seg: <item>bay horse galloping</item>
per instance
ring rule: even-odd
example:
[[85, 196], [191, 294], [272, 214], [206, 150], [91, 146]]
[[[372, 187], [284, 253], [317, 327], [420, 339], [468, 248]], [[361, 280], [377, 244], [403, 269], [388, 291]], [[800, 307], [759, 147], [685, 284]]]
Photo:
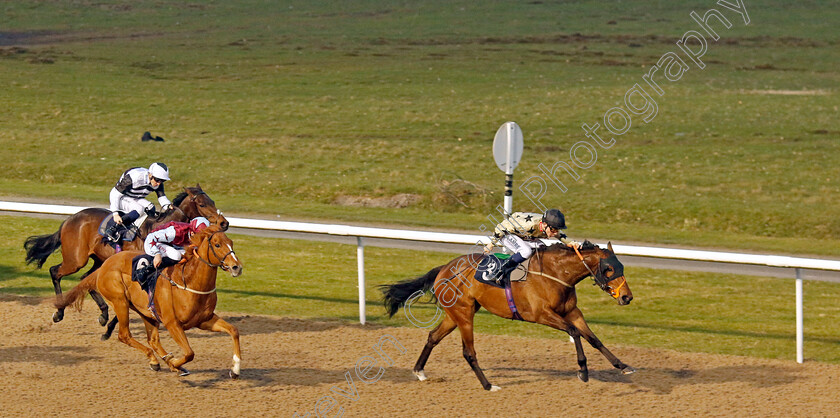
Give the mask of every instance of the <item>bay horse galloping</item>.
[[[243, 266], [233, 250], [233, 243], [218, 225], [211, 225], [193, 236], [182, 263], [166, 268], [157, 282], [155, 293], [155, 303], [162, 323], [184, 354], [176, 359], [161, 346], [158, 329], [159, 321], [148, 308], [148, 295], [136, 281], [132, 281], [132, 259], [144, 253], [133, 251], [123, 251], [107, 259], [99, 268], [63, 296], [57, 296], [56, 308], [62, 309], [73, 303], [80, 307], [86, 292], [95, 289], [111, 303], [119, 323], [119, 340], [124, 343], [141, 351], [149, 360], [151, 370], [159, 370], [160, 366], [155, 353], [165, 361], [172, 371], [179, 371], [182, 376], [190, 373], [182, 366], [195, 358], [184, 331], [196, 327], [211, 331], [228, 333], [233, 339], [233, 365], [229, 373], [232, 378], [239, 377], [241, 356], [238, 329], [214, 313], [217, 301], [216, 279], [219, 266], [237, 278], [242, 272]], [[129, 327], [129, 309], [138, 313], [144, 322], [148, 341], [151, 348], [139, 342], [132, 337]]]
[[[102, 208], [87, 208], [71, 216], [62, 223], [58, 231], [53, 234], [28, 237], [24, 243], [27, 264], [36, 263], [37, 268], [41, 268], [49, 256], [60, 247], [62, 255], [62, 262], [49, 268], [56, 295], [61, 295], [61, 278], [76, 273], [88, 263], [88, 259], [93, 260], [93, 265], [81, 278], [82, 280], [102, 265], [107, 258], [115, 254], [115, 249], [102, 241], [98, 231], [99, 226], [113, 212]], [[202, 216], [227, 230], [228, 222], [220, 211], [216, 208], [214, 202], [197, 183], [196, 187], [188, 187], [173, 200], [175, 210], [161, 214], [157, 219], [148, 218], [140, 228], [140, 232], [133, 241], [124, 243], [123, 250], [142, 250], [143, 239], [152, 229], [169, 221], [186, 221], [198, 216]], [[108, 306], [102, 298], [92, 290], [91, 295], [99, 307], [101, 312], [99, 323], [104, 326], [108, 320]], [[63, 319], [64, 311], [59, 309], [53, 316], [53, 321], [58, 322]]]
[[612, 354], [591, 331], [578, 307], [575, 285], [588, 276], [593, 276], [596, 283], [622, 305], [628, 305], [633, 297], [623, 273], [623, 266], [613, 252], [611, 244], [605, 250], [586, 241], [579, 250], [559, 244], [539, 249], [531, 259], [525, 281], [511, 282], [513, 304], [509, 304], [504, 289], [479, 282], [473, 277], [483, 256], [479, 254], [471, 254], [458, 257], [445, 265], [434, 268], [422, 277], [380, 287], [384, 294], [384, 303], [391, 318], [407, 300], [417, 298], [431, 288], [438, 304], [442, 306], [445, 315], [442, 321], [429, 333], [427, 342], [415, 365], [413, 372], [421, 381], [426, 380], [424, 367], [433, 348], [457, 327], [460, 331], [463, 347], [463, 355], [485, 390], [499, 390], [498, 386], [491, 385], [478, 364], [473, 343], [473, 322], [475, 313], [482, 306], [495, 315], [511, 319], [516, 318], [549, 326], [566, 332], [573, 338], [580, 368], [577, 374], [580, 380], [588, 382], [588, 371], [581, 341], [581, 336], [604, 355], [614, 367], [626, 374], [636, 371]]

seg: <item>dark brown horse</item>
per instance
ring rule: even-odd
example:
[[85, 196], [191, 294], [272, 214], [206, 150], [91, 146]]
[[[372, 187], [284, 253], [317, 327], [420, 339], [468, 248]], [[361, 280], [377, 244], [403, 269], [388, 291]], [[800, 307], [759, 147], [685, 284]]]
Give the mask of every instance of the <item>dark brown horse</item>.
[[[233, 250], [233, 243], [221, 229], [220, 225], [212, 225], [192, 237], [183, 262], [167, 268], [158, 280], [155, 293], [155, 302], [162, 322], [175, 342], [182, 348], [183, 356], [176, 358], [161, 346], [158, 331], [158, 319], [147, 309], [148, 297], [137, 281], [132, 281], [132, 258], [144, 253], [135, 251], [123, 251], [105, 260], [101, 267], [83, 280], [63, 297], [57, 296], [56, 308], [60, 310], [75, 302], [80, 306], [86, 292], [95, 289], [111, 303], [119, 322], [119, 340], [124, 343], [143, 352], [149, 360], [149, 366], [154, 370], [159, 370], [160, 366], [155, 353], [162, 358], [173, 371], [178, 371], [183, 375], [189, 374], [182, 365], [195, 358], [184, 331], [196, 327], [206, 330], [228, 333], [233, 339], [234, 348], [233, 361], [230, 376], [237, 379], [240, 371], [241, 355], [238, 330], [214, 313], [217, 301], [216, 288], [216, 277], [219, 266], [236, 278], [242, 273], [243, 267]], [[145, 323], [149, 348], [133, 338], [129, 328], [129, 308], [138, 313]]]
[[[580, 337], [585, 339], [605, 356], [613, 366], [626, 374], [633, 373], [635, 369], [623, 363], [610, 352], [592, 332], [577, 305], [576, 284], [588, 276], [594, 276], [595, 282], [622, 305], [629, 304], [633, 297], [623, 273], [623, 266], [615, 255], [610, 244], [606, 250], [585, 242], [580, 251], [558, 244], [538, 250], [531, 260], [525, 281], [513, 282], [511, 286], [516, 308], [524, 321], [538, 323], [567, 332], [574, 340], [579, 366], [578, 377], [584, 382], [588, 381], [588, 371]], [[445, 313], [444, 319], [429, 333], [428, 340], [414, 368], [414, 373], [421, 381], [426, 380], [424, 368], [432, 349], [445, 337], [457, 327], [461, 334], [464, 356], [485, 390], [499, 390], [498, 386], [491, 385], [478, 364], [473, 343], [473, 321], [475, 313], [482, 306], [493, 314], [506, 318], [514, 318], [503, 289], [485, 284], [473, 279], [482, 254], [471, 254], [458, 257], [447, 264], [433, 269], [422, 277], [381, 287], [387, 311], [391, 317], [410, 299], [414, 300], [425, 292], [431, 289]]]
[[[76, 273], [88, 263], [88, 259], [93, 260], [93, 266], [80, 278], [83, 279], [99, 268], [106, 259], [115, 254], [114, 248], [102, 242], [98, 229], [103, 220], [111, 214], [110, 210], [99, 208], [87, 208], [71, 216], [63, 222], [58, 231], [53, 234], [28, 237], [24, 244], [27, 253], [26, 258], [27, 264], [36, 263], [37, 268], [41, 268], [49, 256], [60, 247], [62, 255], [62, 262], [49, 268], [56, 295], [61, 295], [61, 278]], [[123, 250], [142, 250], [143, 240], [148, 233], [157, 226], [169, 221], [185, 221], [198, 216], [203, 216], [227, 230], [228, 222], [220, 211], [216, 209], [214, 202], [197, 183], [196, 187], [188, 187], [173, 200], [174, 210], [162, 214], [156, 219], [149, 218], [143, 224], [138, 235], [133, 241], [124, 243]], [[91, 291], [91, 295], [101, 310], [99, 321], [104, 327], [108, 320], [108, 307], [104, 300], [95, 291]], [[53, 316], [53, 321], [58, 322], [63, 319], [64, 311], [59, 309]]]

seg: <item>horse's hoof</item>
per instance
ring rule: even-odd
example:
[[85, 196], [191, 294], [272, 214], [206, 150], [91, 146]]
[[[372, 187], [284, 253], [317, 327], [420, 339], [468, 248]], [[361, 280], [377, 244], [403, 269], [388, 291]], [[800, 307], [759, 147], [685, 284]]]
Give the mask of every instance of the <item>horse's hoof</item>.
[[101, 315], [99, 318], [99, 324], [102, 326], [106, 326], [108, 321], [108, 317], [104, 315]]
[[240, 375], [236, 373], [235, 373], [231, 370], [230, 369], [229, 374], [230, 378], [234, 380], [236, 380], [238, 379]]
[[156, 372], [160, 370], [160, 364], [156, 363], [154, 364], [149, 364], [149, 366], [151, 370]]
[[621, 370], [622, 374], [626, 375], [631, 374], [636, 372], [637, 371], [633, 368], [629, 366], [626, 366]]
[[489, 390], [489, 391], [493, 392], [501, 390], [501, 387], [494, 385], [493, 384]]
[[101, 334], [101, 338], [100, 336], [101, 341], [106, 341], [110, 338], [110, 334], [106, 333], [102, 335]]
[[588, 382], [589, 378], [588, 377], [588, 371], [586, 372], [582, 371], [578, 371], [577, 374], [578, 378], [583, 382]]
[[190, 375], [190, 373], [187, 369], [183, 368], [179, 368], [179, 376], [186, 376]]
[[55, 311], [52, 317], [53, 322], [56, 323], [62, 321], [64, 316], [63, 312]]
[[423, 370], [419, 371], [414, 371], [413, 374], [417, 377], [419, 381], [423, 381], [427, 380], [427, 378]]

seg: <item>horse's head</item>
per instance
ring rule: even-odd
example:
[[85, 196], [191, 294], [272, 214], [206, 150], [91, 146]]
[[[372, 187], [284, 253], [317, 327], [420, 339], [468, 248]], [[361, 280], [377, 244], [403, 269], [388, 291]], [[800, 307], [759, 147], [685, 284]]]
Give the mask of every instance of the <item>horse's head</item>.
[[618, 259], [614, 252], [610, 241], [606, 249], [598, 248], [599, 263], [594, 273], [594, 280], [599, 287], [617, 300], [619, 305], [626, 305], [634, 298], [624, 275], [624, 266]]
[[236, 277], [242, 274], [243, 265], [236, 255], [233, 249], [233, 242], [223, 231], [220, 225], [212, 225], [195, 234], [191, 239], [191, 243], [196, 247], [195, 254], [204, 263], [214, 267], [219, 267], [230, 273], [232, 277]]
[[222, 230], [228, 230], [229, 223], [224, 216], [221, 211], [216, 208], [215, 203], [201, 188], [199, 183], [194, 187], [185, 187], [184, 192], [178, 195], [173, 202], [177, 206], [191, 219], [200, 216], [207, 218], [213, 224], [221, 225]]

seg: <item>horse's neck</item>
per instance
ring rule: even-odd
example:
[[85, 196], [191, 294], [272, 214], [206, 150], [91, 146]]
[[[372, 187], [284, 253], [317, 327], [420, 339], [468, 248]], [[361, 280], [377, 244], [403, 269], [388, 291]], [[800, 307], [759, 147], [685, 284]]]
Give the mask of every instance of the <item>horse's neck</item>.
[[[186, 263], [183, 269], [178, 269], [179, 274], [181, 274], [181, 279], [187, 279], [183, 282], [188, 287], [194, 290], [201, 291], [208, 291], [214, 289], [218, 268], [207, 264], [201, 259], [197, 253], [200, 250], [195, 250], [196, 252]], [[206, 253], [203, 260], [207, 260]]]
[[187, 215], [183, 211], [177, 208], [163, 218], [159, 220], [151, 218], [147, 218], [145, 222], [141, 225], [140, 230], [140, 235], [144, 238], [154, 229], [168, 222], [172, 221], [176, 221], [183, 222], [187, 220]]
[[191, 219], [195, 217], [199, 216], [193, 200], [191, 196], [187, 195], [178, 207], [182, 212], [186, 218]]
[[573, 287], [587, 276], [591, 274], [589, 270], [595, 271], [595, 266], [591, 260], [591, 254], [582, 254], [586, 264], [573, 252], [568, 253], [544, 253], [540, 255], [543, 257], [542, 264], [542, 268], [551, 271], [559, 278]]

